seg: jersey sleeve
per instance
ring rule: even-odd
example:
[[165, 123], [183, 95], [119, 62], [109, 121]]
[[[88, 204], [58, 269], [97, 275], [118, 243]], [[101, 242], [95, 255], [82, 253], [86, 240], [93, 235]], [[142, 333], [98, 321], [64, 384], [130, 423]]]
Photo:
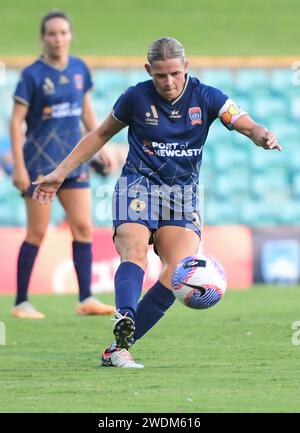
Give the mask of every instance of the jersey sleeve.
[[132, 105], [131, 101], [132, 99], [132, 87], [130, 87], [120, 96], [114, 105], [113, 108], [112, 114], [115, 119], [124, 123], [128, 125], [131, 123]]
[[206, 91], [207, 92], [206, 97], [208, 106], [209, 116], [209, 120], [211, 124], [217, 117], [218, 117], [220, 109], [223, 107], [226, 102], [228, 98], [228, 96], [226, 95], [218, 89], [213, 87], [207, 86]]
[[35, 87], [33, 78], [29, 71], [25, 69], [25, 70], [22, 71], [21, 76], [17, 85], [15, 92], [13, 96], [14, 100], [28, 106], [30, 105], [34, 97]]
[[234, 123], [241, 117], [248, 114], [247, 113], [247, 112], [236, 104], [232, 99], [228, 98], [219, 111], [218, 116], [219, 117], [221, 121], [227, 129], [232, 130], [234, 129]]

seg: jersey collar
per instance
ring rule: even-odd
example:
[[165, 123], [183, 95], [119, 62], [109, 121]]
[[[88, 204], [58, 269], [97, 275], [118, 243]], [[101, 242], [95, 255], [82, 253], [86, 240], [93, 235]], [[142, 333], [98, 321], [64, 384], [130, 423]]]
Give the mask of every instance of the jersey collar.
[[65, 71], [68, 67], [70, 63], [70, 56], [68, 57], [68, 61], [66, 65], [62, 68], [60, 68], [56, 67], [45, 61], [45, 60], [41, 55], [39, 58], [40, 61], [50, 68], [56, 71], [61, 72]]
[[171, 102], [171, 105], [173, 105], [177, 103], [183, 96], [184, 95], [188, 85], [189, 81], [189, 76], [187, 73], [186, 77], [186, 81], [183, 89], [181, 93], [175, 100]]

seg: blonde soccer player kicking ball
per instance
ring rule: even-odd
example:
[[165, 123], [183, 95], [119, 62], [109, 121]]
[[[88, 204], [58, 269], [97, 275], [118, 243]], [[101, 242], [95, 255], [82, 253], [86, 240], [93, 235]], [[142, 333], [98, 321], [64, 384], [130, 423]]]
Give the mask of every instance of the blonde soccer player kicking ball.
[[[200, 226], [197, 188], [204, 144], [211, 124], [217, 117], [230, 130], [234, 130], [250, 138], [256, 145], [268, 150], [282, 150], [274, 134], [256, 123], [226, 95], [217, 89], [206, 85], [188, 74], [188, 65], [183, 46], [174, 38], [160, 38], [152, 43], [148, 50], [148, 62], [145, 67], [151, 79], [131, 87], [121, 95], [114, 105], [112, 112], [97, 129], [85, 137], [62, 163], [51, 173], [35, 182], [36, 188], [34, 196], [39, 203], [46, 204], [52, 200], [69, 173], [101, 149], [107, 141], [124, 127], [128, 126], [129, 153], [116, 187], [113, 199], [114, 217], [114, 241], [121, 260], [115, 276], [115, 297], [117, 312], [113, 331], [114, 339], [110, 347], [104, 350], [101, 360], [103, 366], [127, 368], [143, 368], [142, 364], [136, 363], [128, 349], [157, 323], [174, 301], [171, 280], [174, 269], [181, 259], [197, 254], [200, 243]], [[162, 269], [158, 280], [140, 300], [144, 274], [147, 264], [147, 249], [152, 241], [162, 263]]]

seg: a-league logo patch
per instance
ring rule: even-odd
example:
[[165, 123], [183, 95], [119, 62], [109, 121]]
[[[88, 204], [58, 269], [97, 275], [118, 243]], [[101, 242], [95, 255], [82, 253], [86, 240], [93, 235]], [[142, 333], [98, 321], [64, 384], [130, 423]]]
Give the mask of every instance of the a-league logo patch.
[[204, 123], [202, 121], [202, 112], [200, 108], [201, 107], [193, 107], [189, 108], [189, 116], [191, 120], [191, 124], [193, 125], [200, 124]]
[[75, 74], [74, 77], [75, 86], [78, 90], [82, 90], [83, 88], [83, 76], [80, 74]]
[[145, 114], [145, 124], [148, 125], [157, 126], [158, 124], [158, 113], [156, 107], [153, 105], [151, 105], [151, 114], [148, 110]]
[[55, 93], [55, 86], [53, 82], [52, 82], [50, 78], [46, 77], [45, 77], [43, 85], [43, 90], [45, 95], [51, 95]]

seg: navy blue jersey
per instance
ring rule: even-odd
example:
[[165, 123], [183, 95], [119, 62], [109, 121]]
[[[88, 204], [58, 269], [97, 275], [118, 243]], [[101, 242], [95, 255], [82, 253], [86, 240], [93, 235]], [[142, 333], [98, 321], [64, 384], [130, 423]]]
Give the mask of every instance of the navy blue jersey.
[[[46, 174], [53, 170], [71, 151], [81, 138], [81, 123], [83, 100], [84, 95], [92, 86], [90, 72], [85, 64], [81, 59], [74, 57], [69, 57], [69, 62], [65, 69], [61, 70], [49, 65], [40, 58], [31, 65], [23, 70], [14, 95], [15, 100], [28, 106], [28, 111], [26, 119], [27, 128], [24, 149], [24, 157], [26, 166], [32, 180], [42, 174]], [[72, 172], [68, 177], [74, 177], [86, 173], [87, 167], [82, 166]]]
[[[238, 108], [228, 97], [219, 90], [201, 83], [197, 78], [187, 76], [185, 87], [180, 96], [175, 101], [169, 101], [162, 97], [156, 90], [152, 80], [145, 81], [127, 89], [125, 93], [118, 99], [113, 108], [113, 117], [129, 126], [128, 132], [129, 152], [122, 174], [139, 173], [147, 178], [153, 183], [160, 185], [197, 185], [202, 158], [203, 147], [211, 124], [219, 116], [227, 128], [232, 129], [232, 123], [245, 113]], [[228, 116], [223, 115], [226, 111]]]

